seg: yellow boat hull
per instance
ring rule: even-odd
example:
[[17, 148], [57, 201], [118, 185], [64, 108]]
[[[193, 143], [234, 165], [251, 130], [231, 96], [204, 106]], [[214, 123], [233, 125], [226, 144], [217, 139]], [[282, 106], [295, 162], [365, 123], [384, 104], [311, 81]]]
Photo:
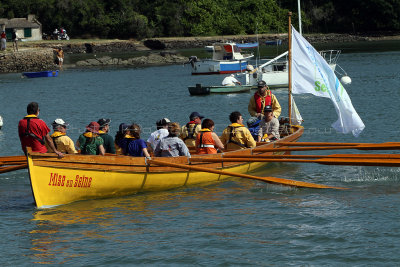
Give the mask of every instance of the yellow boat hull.
[[[144, 192], [167, 190], [180, 187], [215, 182], [228, 178], [228, 176], [206, 172], [190, 171], [170, 167], [152, 166], [147, 165], [144, 158], [137, 158], [125, 156], [99, 156], [77, 155], [66, 155], [63, 159], [59, 159], [53, 154], [45, 154], [30, 152], [27, 157], [32, 190], [37, 208], [46, 208], [88, 199], [105, 198], [121, 196]], [[268, 163], [230, 163], [192, 163], [202, 167], [241, 173], [247, 173], [263, 166]], [[156, 158], [159, 160], [182, 164], [188, 164], [188, 158], [183, 157], [175, 158]], [[302, 127], [294, 133], [281, 141], [295, 141], [302, 135]], [[238, 151], [227, 152], [224, 154], [252, 154], [252, 148]], [[221, 158], [221, 154], [213, 155], [193, 155], [193, 157], [212, 157]], [[262, 145], [264, 147], [273, 147], [274, 143]]]

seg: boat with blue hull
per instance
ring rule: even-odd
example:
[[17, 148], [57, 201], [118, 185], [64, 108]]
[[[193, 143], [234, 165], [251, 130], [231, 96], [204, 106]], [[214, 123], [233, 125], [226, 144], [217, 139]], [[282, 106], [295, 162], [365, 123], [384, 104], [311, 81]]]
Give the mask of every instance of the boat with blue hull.
[[278, 40], [269, 40], [265, 41], [265, 44], [268, 46], [280, 45], [282, 44], [282, 40], [280, 39], [276, 39]]
[[199, 59], [195, 56], [189, 57], [189, 62], [192, 68], [192, 75], [220, 74], [225, 74], [241, 72], [246, 70], [248, 64], [248, 60], [255, 56], [252, 54], [242, 54], [240, 49], [236, 43], [228, 42], [224, 43], [215, 43], [211, 46], [207, 46], [206, 49], [207, 51], [212, 52], [212, 59]]
[[237, 47], [241, 49], [253, 49], [258, 47], [259, 45], [259, 43], [257, 42], [253, 42], [255, 43], [237, 43]]
[[58, 75], [59, 70], [54, 70], [56, 71], [49, 71], [31, 72], [24, 72], [22, 75], [28, 78], [32, 78], [47, 77], [57, 77]]

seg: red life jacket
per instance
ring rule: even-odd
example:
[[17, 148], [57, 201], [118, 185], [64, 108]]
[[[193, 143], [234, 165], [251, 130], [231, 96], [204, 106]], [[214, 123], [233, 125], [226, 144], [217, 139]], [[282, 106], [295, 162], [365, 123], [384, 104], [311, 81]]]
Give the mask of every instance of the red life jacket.
[[269, 105], [271, 106], [272, 99], [271, 95], [271, 91], [269, 90], [266, 91], [267, 95], [265, 97], [265, 101], [264, 106], [262, 102], [263, 97], [261, 97], [258, 93], [257, 91], [254, 95], [254, 97], [256, 105], [256, 109], [257, 113], [263, 113], [263, 112], [262, 108]]

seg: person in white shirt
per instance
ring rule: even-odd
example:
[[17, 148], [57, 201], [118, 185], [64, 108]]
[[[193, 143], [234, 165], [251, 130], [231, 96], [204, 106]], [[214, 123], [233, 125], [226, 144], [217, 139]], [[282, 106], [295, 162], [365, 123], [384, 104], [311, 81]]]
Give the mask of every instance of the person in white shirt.
[[157, 145], [160, 141], [163, 138], [169, 135], [168, 128], [168, 123], [171, 121], [167, 118], [162, 118], [164, 119], [161, 119], [156, 122], [157, 130], [151, 134], [147, 141], [148, 147], [151, 147], [153, 150], [154, 151]]
[[258, 134], [258, 142], [268, 142], [278, 140], [280, 139], [279, 128], [279, 123], [278, 119], [274, 117], [273, 112], [272, 106], [265, 106], [264, 111], [264, 117], [260, 122], [260, 126]]
[[225, 77], [223, 81], [222, 80], [222, 85], [225, 86], [235, 86], [237, 83], [237, 85], [241, 85], [241, 82], [236, 79], [234, 74], [230, 74], [232, 75]]

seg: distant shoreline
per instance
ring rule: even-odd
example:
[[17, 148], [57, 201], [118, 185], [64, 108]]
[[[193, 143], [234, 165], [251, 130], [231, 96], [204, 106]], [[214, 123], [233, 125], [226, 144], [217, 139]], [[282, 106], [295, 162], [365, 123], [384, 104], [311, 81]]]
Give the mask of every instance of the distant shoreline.
[[[172, 51], [183, 49], [202, 48], [207, 45], [217, 42], [226, 41], [232, 41], [238, 43], [249, 43], [258, 41], [261, 45], [268, 40], [274, 40], [281, 39], [283, 44], [287, 44], [287, 34], [261, 34], [257, 35], [210, 36], [206, 37], [177, 37], [151, 38], [140, 41], [134, 40], [122, 40], [72, 39], [68, 41], [47, 40], [27, 42], [23, 41], [18, 42], [19, 46], [19, 52], [13, 52], [11, 42], [7, 42], [7, 51], [0, 51], [0, 73], [52, 70], [59, 68], [54, 62], [52, 50], [61, 46], [66, 54], [92, 54], [95, 58], [97, 53], [148, 52], [146, 56], [142, 56], [125, 60], [117, 58], [104, 58], [94, 59], [85, 63], [69, 65], [64, 67], [70, 68], [79, 67], [108, 66], [132, 66], [155, 65], [177, 64], [184, 63], [187, 59]], [[312, 44], [356, 42], [368, 42], [381, 41], [400, 40], [400, 35], [370, 36], [364, 36], [345, 34], [304, 34], [305, 38]]]

